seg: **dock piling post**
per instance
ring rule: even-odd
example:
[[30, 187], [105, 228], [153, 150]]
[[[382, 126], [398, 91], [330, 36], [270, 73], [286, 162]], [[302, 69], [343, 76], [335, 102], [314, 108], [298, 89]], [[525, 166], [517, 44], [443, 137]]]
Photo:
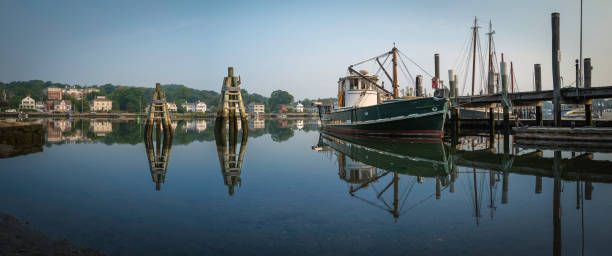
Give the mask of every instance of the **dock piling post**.
[[450, 95], [451, 99], [455, 97], [455, 79], [454, 70], [448, 70], [449, 78], [449, 85]]
[[[584, 88], [591, 88], [591, 72], [592, 68], [591, 63], [591, 59], [589, 58], [585, 58], [584, 61]], [[590, 100], [589, 104], [585, 104], [585, 112], [586, 126], [591, 126], [593, 125], [592, 118], [592, 111], [593, 111], [592, 107], [592, 103]]]
[[502, 94], [503, 116], [503, 121], [504, 129], [509, 129], [509, 104], [510, 103], [506, 102], [508, 99], [508, 90], [507, 86], [508, 74], [508, 69], [506, 61], [502, 61], [500, 65], [500, 69], [502, 78]]
[[[535, 64], [534, 67], [535, 87], [536, 92], [541, 92], [542, 90], [541, 69], [541, 65], [539, 64]], [[537, 103], [536, 108], [536, 123], [541, 126], [543, 125], [542, 120], [543, 113], [542, 112], [542, 103], [541, 101]]]
[[552, 63], [553, 85], [554, 90], [553, 97], [553, 108], [554, 126], [558, 128], [561, 124], [561, 117], [560, 90], [561, 86], [560, 69], [559, 65], [561, 60], [560, 41], [560, 13], [551, 13], [552, 35]]
[[415, 96], [420, 97], [422, 96], [422, 82], [423, 80], [422, 75], [417, 75], [416, 80]]

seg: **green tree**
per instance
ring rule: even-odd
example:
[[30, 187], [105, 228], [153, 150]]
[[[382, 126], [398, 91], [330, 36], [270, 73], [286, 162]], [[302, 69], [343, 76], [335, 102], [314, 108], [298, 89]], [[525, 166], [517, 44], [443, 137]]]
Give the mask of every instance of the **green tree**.
[[273, 91], [269, 99], [269, 106], [272, 111], [276, 111], [278, 110], [280, 105], [283, 104], [288, 104], [292, 103], [294, 98], [292, 95], [285, 91], [281, 90], [276, 90], [274, 91]]

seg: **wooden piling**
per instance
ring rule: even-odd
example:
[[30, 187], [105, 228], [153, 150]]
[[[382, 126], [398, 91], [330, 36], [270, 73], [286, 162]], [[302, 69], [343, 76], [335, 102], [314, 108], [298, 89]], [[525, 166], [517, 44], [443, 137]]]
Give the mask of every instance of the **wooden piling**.
[[553, 202], [553, 255], [561, 255], [562, 247], [562, 238], [561, 227], [562, 221], [561, 216], [561, 191], [562, 185], [561, 174], [561, 170], [560, 163], [562, 158], [561, 155], [561, 151], [555, 151], [554, 154], [553, 168], [554, 174]]
[[503, 109], [503, 125], [505, 130], [509, 130], [509, 103], [507, 83], [508, 79], [508, 70], [507, 63], [503, 61], [502, 61], [500, 65], [501, 74], [502, 78], [502, 95], [503, 103], [502, 101]]
[[449, 94], [451, 98], [454, 98], [455, 96], [455, 78], [454, 71], [452, 70], [448, 70], [449, 78], [449, 88], [450, 92]]
[[551, 13], [552, 35], [552, 63], [553, 85], [554, 92], [553, 103], [553, 107], [554, 127], [560, 127], [561, 123], [561, 111], [560, 96], [561, 98], [560, 90], [561, 86], [560, 69], [561, 54], [560, 47], [560, 13]]
[[435, 194], [436, 200], [442, 199], [441, 198], [441, 181], [439, 177], [436, 177], [436, 196]]
[[224, 125], [228, 121], [229, 128], [237, 131], [237, 119], [240, 118], [243, 133], [248, 133], [248, 126], [246, 113], [244, 103], [241, 94], [241, 90], [240, 86], [241, 82], [240, 77], [235, 77], [233, 67], [228, 67], [228, 76], [224, 78], [216, 117], [218, 122]]
[[420, 97], [422, 96], [422, 83], [423, 79], [422, 75], [417, 75], [416, 80], [415, 96]]
[[[541, 92], [542, 90], [541, 69], [541, 65], [539, 64], [535, 64], [534, 67], [535, 84], [535, 88], [536, 92]], [[542, 118], [543, 114], [542, 109], [542, 102], [538, 102], [536, 106], [536, 123], [541, 126], [542, 126]]]
[[541, 194], [542, 192], [542, 176], [536, 176], [536, 180], [535, 191], [536, 194]]
[[591, 181], [586, 181], [585, 184], [585, 200], [591, 200], [592, 198], [592, 194], [593, 186]]
[[[591, 59], [589, 58], [585, 58], [584, 61], [584, 88], [591, 88], [591, 72], [592, 68], [591, 63]], [[585, 104], [585, 116], [586, 126], [591, 126], [593, 125], [592, 118], [592, 112], [593, 110], [592, 105], [592, 101], [590, 101], [591, 104]]]

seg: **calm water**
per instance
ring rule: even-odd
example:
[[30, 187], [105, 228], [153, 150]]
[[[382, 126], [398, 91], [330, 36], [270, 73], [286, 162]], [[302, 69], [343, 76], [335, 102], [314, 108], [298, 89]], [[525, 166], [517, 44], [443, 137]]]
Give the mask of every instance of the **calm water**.
[[[493, 150], [487, 150], [489, 139], [480, 137], [462, 138], [458, 147], [437, 143], [422, 142], [403, 143], [341, 138], [320, 134], [314, 120], [252, 122], [247, 142], [237, 138], [237, 147], [223, 148], [216, 143], [213, 123], [209, 121], [178, 121], [176, 125], [174, 137], [159, 148], [144, 142], [144, 125], [135, 121], [39, 120], [47, 128], [46, 141], [42, 151], [0, 160], [0, 211], [29, 222], [29, 227], [59, 239], [65, 238], [80, 246], [98, 249], [112, 255], [349, 255], [463, 255], [545, 255], [561, 253], [567, 255], [606, 255], [612, 240], [612, 155], [601, 153], [587, 154], [566, 152], [557, 155], [558, 171], [555, 171], [555, 153], [548, 151], [539, 152], [496, 141]], [[225, 150], [234, 150], [238, 162], [225, 161]], [[150, 166], [150, 158], [162, 164]], [[162, 168], [164, 159], [168, 159], [167, 168]]]

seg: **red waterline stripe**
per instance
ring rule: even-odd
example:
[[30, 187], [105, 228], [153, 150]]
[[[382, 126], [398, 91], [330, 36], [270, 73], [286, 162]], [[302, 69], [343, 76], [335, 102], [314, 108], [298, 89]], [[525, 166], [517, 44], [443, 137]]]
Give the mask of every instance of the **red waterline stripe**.
[[334, 127], [327, 126], [322, 128], [325, 130], [341, 133], [347, 133], [352, 134], [356, 133], [372, 135], [402, 135], [407, 136], [436, 137], [440, 138], [443, 137], [443, 130], [388, 130], [380, 131], [357, 129], [346, 129]]
[[343, 140], [351, 139], [355, 139], [371, 141], [384, 142], [412, 143], [437, 144], [441, 143], [442, 138], [434, 137], [414, 138], [416, 137], [402, 137], [376, 136], [371, 136], [354, 134], [350, 134], [342, 133], [342, 135], [339, 133], [328, 132], [324, 132], [326, 135]]

